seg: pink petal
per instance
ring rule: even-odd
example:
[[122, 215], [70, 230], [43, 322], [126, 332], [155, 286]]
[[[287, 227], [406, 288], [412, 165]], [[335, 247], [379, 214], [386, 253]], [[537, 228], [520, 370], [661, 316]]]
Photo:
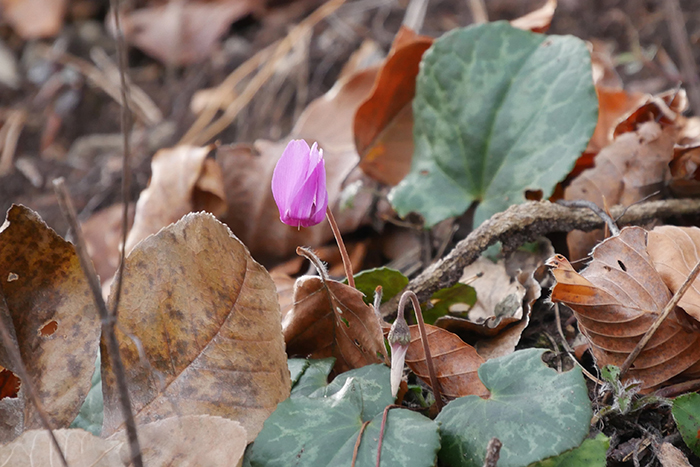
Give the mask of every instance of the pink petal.
[[310, 150], [308, 144], [303, 140], [294, 140], [289, 142], [278, 162], [273, 172], [272, 181], [272, 190], [275, 201], [282, 217], [285, 211], [289, 210], [292, 199], [309, 172], [309, 160]]
[[403, 373], [405, 358], [409, 345], [401, 345], [397, 343], [395, 344], [391, 344], [391, 365], [390, 382], [393, 398], [397, 395], [400, 383]]

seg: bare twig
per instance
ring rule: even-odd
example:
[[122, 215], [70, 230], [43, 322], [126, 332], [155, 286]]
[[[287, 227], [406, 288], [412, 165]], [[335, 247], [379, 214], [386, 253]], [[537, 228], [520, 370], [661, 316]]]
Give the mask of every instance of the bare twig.
[[430, 380], [435, 399], [438, 412], [442, 409], [443, 404], [440, 385], [434, 368], [427, 335], [420, 305], [416, 294], [410, 291], [406, 291], [401, 296], [398, 307], [399, 310], [403, 310], [408, 299], [411, 300], [418, 325]]
[[585, 368], [581, 364], [575, 357], [572, 350], [567, 341], [561, 325], [561, 321], [559, 309], [559, 303], [554, 303], [554, 308], [557, 328], [559, 333], [562, 340], [562, 344], [564, 349], [575, 364], [578, 365], [584, 375], [597, 384], [602, 386], [604, 382], [592, 374]]
[[[510, 207], [506, 211], [496, 214], [476, 228], [467, 238], [461, 241], [444, 258], [430, 266], [410, 282], [406, 289], [415, 292], [420, 301], [426, 301], [436, 291], [454, 285], [461, 277], [463, 269], [477, 259], [481, 253], [491, 245], [501, 240], [505, 254], [513, 251], [526, 242], [533, 241], [539, 236], [553, 232], [566, 232], [576, 229], [587, 231], [601, 228], [604, 223], [599, 217], [586, 208], [569, 208], [546, 201], [540, 202], [532, 201]], [[700, 199], [672, 199], [674, 200], [652, 201], [630, 207], [621, 219], [621, 224], [631, 224], [644, 222], [653, 219], [661, 219], [676, 216], [700, 213]], [[388, 316], [396, 312], [399, 297], [395, 297], [382, 305], [382, 316]], [[611, 209], [612, 217], [617, 217], [623, 210], [623, 206], [616, 206]]]
[[621, 232], [615, 221], [607, 212], [591, 201], [585, 200], [559, 200], [557, 203], [567, 207], [576, 208], [587, 208], [591, 210], [605, 222], [612, 236], [617, 236]]
[[411, 0], [407, 6], [402, 25], [416, 32], [420, 31], [424, 22], [425, 16], [427, 10], [428, 0]]
[[665, 0], [666, 16], [672, 41], [681, 61], [680, 66], [685, 84], [687, 88], [692, 110], [696, 115], [700, 114], [700, 84], [698, 76], [698, 68], [694, 58], [693, 52], [689, 42], [689, 38], [682, 11], [678, 0]]
[[624, 362], [620, 369], [620, 379], [624, 376], [649, 341], [662, 323], [675, 308], [677, 304], [694, 281], [700, 272], [700, 260], [695, 266], [688, 276], [685, 281], [677, 291], [651, 326]]
[[468, 0], [469, 6], [471, 11], [474, 24], [480, 24], [488, 22], [488, 16], [484, 0]]
[[4, 296], [0, 293], [0, 340], [4, 345], [10, 360], [13, 364], [14, 370], [19, 376], [29, 399], [33, 404], [45, 429], [48, 431], [50, 438], [60, 457], [62, 463], [64, 467], [69, 467], [64, 454], [53, 432], [48, 415], [44, 409], [36, 392], [30, 376], [22, 359], [15, 333], [9, 310], [6, 302]]
[[2, 151], [0, 155], [0, 176], [7, 175], [12, 171], [14, 158], [18, 140], [25, 123], [26, 113], [24, 110], [13, 110], [8, 114], [5, 122], [0, 131], [0, 144], [2, 147]]
[[362, 425], [355, 443], [351, 465], [351, 467], [355, 467], [358, 453], [359, 453], [359, 450], [361, 442], [362, 436], [366, 428], [371, 422], [371, 420], [365, 421]]
[[101, 320], [102, 334], [107, 350], [107, 354], [114, 372], [126, 427], [127, 437], [131, 451], [132, 461], [136, 467], [143, 467], [143, 465], [134, 416], [132, 410], [124, 366], [119, 351], [119, 346], [114, 329], [116, 318], [110, 314], [105, 303], [102, 295], [100, 283], [87, 250], [81, 227], [77, 219], [76, 213], [63, 179], [59, 178], [53, 181], [59, 206], [70, 227], [73, 232], [75, 239], [76, 252], [79, 258], [81, 266], [89, 285]]
[[234, 121], [240, 112], [252, 99], [262, 87], [274, 74], [279, 62], [291, 49], [297, 41], [304, 37], [311, 28], [337, 10], [347, 0], [331, 0], [323, 4], [289, 32], [276, 48], [271, 58], [267, 60], [263, 68], [253, 78], [243, 91], [226, 109], [221, 117], [195, 135], [191, 135], [189, 131], [186, 137], [194, 144], [204, 144], [214, 138]]
[[494, 437], [489, 441], [487, 446], [487, 450], [485, 459], [482, 467], [497, 467], [498, 461], [500, 457], [500, 450], [502, 446], [501, 442], [498, 438]]
[[333, 215], [330, 207], [328, 207], [326, 212], [328, 221], [337, 243], [341, 256], [349, 286], [355, 288], [354, 276], [351, 262], [340, 231]]

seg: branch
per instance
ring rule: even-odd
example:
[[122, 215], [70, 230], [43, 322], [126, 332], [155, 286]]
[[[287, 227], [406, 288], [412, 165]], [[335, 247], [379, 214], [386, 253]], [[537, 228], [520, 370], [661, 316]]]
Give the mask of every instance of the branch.
[[[464, 268], [474, 262], [485, 249], [499, 241], [503, 244], [503, 253], [508, 254], [526, 242], [533, 241], [538, 237], [553, 232], [567, 232], [575, 229], [589, 231], [602, 228], [604, 224], [601, 218], [586, 208], [568, 208], [548, 201], [538, 202], [533, 201], [509, 207], [506, 211], [496, 214], [482, 224], [456, 245], [454, 249], [446, 256], [426, 269], [409, 283], [405, 290], [410, 290], [416, 293], [421, 303], [427, 301], [434, 292], [453, 285], [458, 282]], [[700, 213], [700, 199], [670, 199], [672, 200], [652, 201], [631, 206], [619, 220], [619, 224], [637, 224], [654, 219], [662, 219], [676, 216]], [[382, 317], [395, 313], [401, 292], [381, 306]], [[612, 218], [616, 218], [624, 212], [624, 206], [616, 206], [611, 209]]]

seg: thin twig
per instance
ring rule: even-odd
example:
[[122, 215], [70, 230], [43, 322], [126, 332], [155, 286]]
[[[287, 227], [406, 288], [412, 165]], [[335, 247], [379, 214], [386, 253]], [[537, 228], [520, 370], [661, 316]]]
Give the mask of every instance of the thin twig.
[[411, 300], [418, 325], [427, 366], [432, 388], [434, 395], [438, 412], [442, 409], [443, 404], [440, 385], [433, 365], [432, 356], [430, 351], [427, 333], [425, 326], [419, 301], [415, 293], [407, 291], [402, 294], [398, 307], [399, 311], [404, 309], [407, 299]]
[[323, 4], [295, 27], [289, 33], [279, 44], [270, 59], [266, 62], [264, 67], [253, 78], [243, 91], [228, 107], [220, 118], [192, 138], [193, 144], [204, 144], [214, 138], [234, 121], [240, 112], [252, 99], [262, 87], [274, 74], [279, 62], [291, 49], [297, 41], [304, 37], [308, 30], [337, 10], [347, 0], [331, 0]]
[[335, 237], [341, 256], [349, 286], [355, 288], [355, 283], [352, 265], [340, 231], [330, 208], [331, 207], [327, 207], [326, 215], [333, 233]]
[[361, 442], [362, 436], [366, 428], [371, 422], [371, 420], [367, 420], [369, 421], [364, 422], [360, 430], [354, 447], [352, 460], [351, 465], [351, 467], [355, 467], [358, 454]]
[[562, 328], [561, 323], [559, 308], [559, 303], [554, 303], [554, 308], [557, 328], [562, 341], [562, 345], [564, 349], [568, 355], [576, 365], [578, 365], [584, 375], [597, 384], [602, 386], [605, 383], [591, 373], [577, 360], [573, 354], [573, 349], [569, 346]]
[[689, 42], [689, 38], [682, 11], [678, 0], [665, 0], [666, 14], [666, 18], [668, 23], [670, 36], [676, 50], [680, 57], [680, 66], [684, 81], [688, 90], [688, 95], [694, 115], [700, 114], [700, 89], [698, 75], [698, 68], [694, 58], [694, 54]]
[[469, 6], [472, 14], [473, 24], [480, 24], [488, 22], [488, 15], [484, 1], [485, 0], [468, 0]]
[[9, 113], [3, 126], [0, 131], [3, 135], [0, 139], [0, 144], [2, 147], [2, 151], [0, 155], [0, 176], [8, 175], [12, 170], [14, 158], [18, 140], [25, 123], [26, 113], [24, 110], [14, 110]]
[[382, 420], [378, 442], [377, 451], [376, 463], [376, 467], [380, 467], [381, 452], [385, 431], [388, 415], [388, 411], [394, 408], [404, 408], [399, 405], [387, 405], [384, 410]]
[[[444, 258], [428, 267], [408, 284], [405, 290], [413, 290], [421, 301], [426, 301], [436, 291], [454, 285], [461, 277], [463, 269], [472, 263], [491, 245], [501, 240], [504, 253], [512, 252], [524, 243], [536, 240], [539, 236], [553, 232], [566, 232], [576, 229], [587, 231], [601, 228], [604, 223], [600, 218], [588, 209], [578, 208], [569, 208], [546, 201], [538, 202], [532, 201], [512, 206], [505, 211], [494, 215], [470, 233], [468, 237], [457, 244]], [[700, 213], [700, 199], [670, 199], [659, 201], [652, 201], [630, 207], [620, 221], [621, 224], [634, 224], [651, 220]], [[389, 316], [396, 312], [398, 301], [398, 295], [381, 306], [382, 316]], [[621, 206], [615, 206], [610, 210], [613, 217], [618, 216], [625, 208]]]
[[675, 308], [677, 304], [694, 281], [700, 272], [700, 260], [695, 266], [679, 289], [676, 292], [672, 298], [664, 308], [662, 312], [648, 330], [624, 362], [620, 369], [620, 379], [624, 376], [649, 341], [662, 323]]
[[567, 207], [576, 208], [587, 208], [592, 211], [604, 221], [609, 229], [612, 236], [617, 236], [621, 231], [611, 216], [603, 209], [591, 201], [585, 200], [559, 200], [557, 203]]
[[48, 415], [44, 409], [36, 392], [30, 376], [22, 359], [18, 346], [16, 336], [13, 337], [14, 328], [10, 328], [12, 324], [11, 316], [4, 296], [0, 293], [0, 341], [2, 341], [10, 359], [14, 366], [14, 370], [19, 376], [29, 399], [33, 404], [45, 429], [48, 431], [52, 443], [58, 452], [62, 463], [64, 467], [69, 467], [66, 458], [53, 432]]
[[131, 453], [132, 461], [136, 467], [143, 467], [143, 464], [134, 416], [132, 411], [130, 398], [124, 366], [119, 351], [119, 346], [114, 329], [115, 317], [110, 314], [104, 301], [99, 280], [87, 250], [83, 234], [73, 205], [63, 179], [59, 178], [53, 181], [54, 186], [59, 206], [71, 229], [75, 238], [76, 252], [79, 258], [81, 266], [89, 285], [101, 320], [102, 334], [116, 381], [123, 415], [125, 420], [126, 430]]

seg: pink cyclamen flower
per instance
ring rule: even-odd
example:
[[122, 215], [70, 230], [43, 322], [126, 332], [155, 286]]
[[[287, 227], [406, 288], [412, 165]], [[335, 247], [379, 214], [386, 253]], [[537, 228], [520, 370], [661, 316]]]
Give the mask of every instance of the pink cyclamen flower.
[[307, 227], [320, 223], [324, 219], [328, 201], [328, 195], [326, 187], [326, 176], [322, 150], [318, 148], [316, 143], [310, 148], [304, 140], [292, 140], [286, 147], [273, 172], [271, 185], [274, 199], [278, 207], [281, 221], [288, 225], [298, 227], [302, 226]]

